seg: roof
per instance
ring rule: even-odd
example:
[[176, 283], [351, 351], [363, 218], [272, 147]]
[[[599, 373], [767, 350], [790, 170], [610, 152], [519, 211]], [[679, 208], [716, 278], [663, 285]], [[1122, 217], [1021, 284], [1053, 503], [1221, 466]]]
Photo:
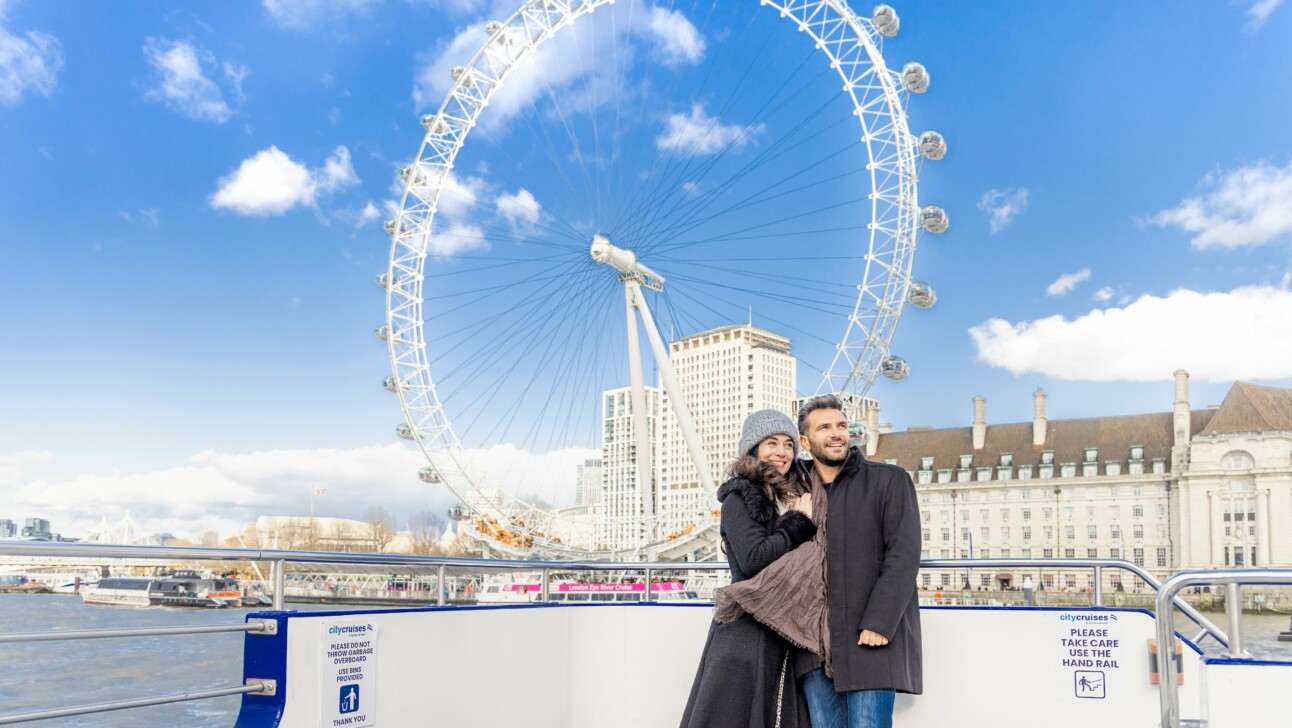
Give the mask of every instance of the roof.
[[1292, 431], [1292, 389], [1263, 386], [1242, 382], [1236, 382], [1201, 434], [1208, 435], [1247, 433], [1277, 431]]
[[[918, 470], [923, 457], [933, 457], [932, 470], [959, 469], [961, 455], [972, 455], [971, 468], [999, 466], [1001, 454], [1011, 453], [1013, 466], [1040, 464], [1042, 451], [1054, 451], [1054, 465], [1084, 462], [1086, 448], [1098, 448], [1098, 462], [1113, 461], [1128, 462], [1132, 446], [1142, 446], [1145, 463], [1160, 458], [1169, 462], [1173, 439], [1173, 415], [1169, 413], [1048, 421], [1045, 442], [1037, 447], [1032, 444], [1032, 422], [987, 426], [984, 448], [975, 451], [972, 446], [972, 428], [968, 427], [888, 433], [879, 436], [876, 453], [871, 459], [879, 461], [893, 460], [905, 470]], [[1196, 410], [1191, 412], [1191, 435], [1199, 434], [1212, 420], [1216, 410]]]

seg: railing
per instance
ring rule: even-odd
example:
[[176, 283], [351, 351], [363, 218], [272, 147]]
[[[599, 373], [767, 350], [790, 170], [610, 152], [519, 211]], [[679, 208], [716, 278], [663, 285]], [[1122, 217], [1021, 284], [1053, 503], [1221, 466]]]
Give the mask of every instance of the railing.
[[1225, 612], [1229, 633], [1226, 645], [1228, 656], [1240, 659], [1249, 657], [1243, 641], [1241, 586], [1246, 585], [1292, 585], [1292, 570], [1254, 569], [1229, 569], [1224, 570], [1181, 572], [1171, 577], [1158, 587], [1156, 596], [1157, 668], [1162, 721], [1162, 728], [1180, 728], [1186, 724], [1180, 717], [1178, 684], [1174, 678], [1175, 668], [1172, 662], [1174, 653], [1174, 615], [1171, 605], [1178, 602], [1177, 594], [1185, 588], [1203, 585], [1225, 585]]
[[[726, 562], [623, 562], [496, 560], [469, 558], [281, 550], [70, 544], [39, 542], [0, 542], [0, 556], [38, 556], [74, 559], [147, 558], [196, 561], [235, 561], [270, 562], [273, 610], [283, 610], [287, 564], [333, 564], [435, 568], [437, 575], [437, 604], [446, 604], [446, 570], [452, 568], [478, 571], [542, 571], [540, 601], [549, 601], [551, 574], [586, 571], [644, 571], [644, 601], [651, 601], [653, 576], [659, 571], [725, 571], [729, 568]], [[1157, 592], [1158, 634], [1173, 635], [1171, 605], [1180, 609], [1202, 629], [1192, 641], [1196, 642], [1209, 635], [1232, 652], [1236, 648], [1228, 635], [1176, 595], [1182, 587], [1197, 583], [1216, 583], [1216, 575], [1242, 574], [1241, 578], [1252, 579], [1251, 572], [1205, 572], [1201, 575], [1180, 574], [1168, 580], [1165, 587], [1144, 568], [1128, 561], [1105, 559], [949, 559], [922, 561], [922, 568], [963, 569], [1092, 569], [1094, 576], [1093, 603], [1102, 605], [1102, 572], [1108, 568], [1129, 571]], [[272, 694], [276, 687], [272, 682], [249, 680], [247, 685], [1, 716], [0, 725], [247, 693]], [[37, 632], [0, 636], [0, 644], [18, 642], [234, 632], [256, 635], [274, 634], [276, 622], [253, 620], [245, 624], [190, 627]], [[1169, 691], [1170, 706], [1177, 705], [1173, 681], [1163, 679], [1164, 722]], [[1241, 633], [1231, 615], [1230, 631], [1240, 635], [1236, 646], [1241, 652]], [[1170, 655], [1166, 649], [1159, 651], [1159, 661]], [[1178, 722], [1164, 725], [1177, 728]]]

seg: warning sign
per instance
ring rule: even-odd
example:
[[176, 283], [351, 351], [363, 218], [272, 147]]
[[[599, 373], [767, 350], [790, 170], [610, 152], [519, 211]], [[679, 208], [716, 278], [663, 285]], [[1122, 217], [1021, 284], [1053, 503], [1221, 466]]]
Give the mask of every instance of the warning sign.
[[1123, 668], [1126, 663], [1128, 639], [1116, 613], [1092, 612], [1061, 612], [1056, 614], [1057, 632], [1058, 675], [1062, 695], [1085, 700], [1102, 700], [1117, 693], [1129, 678]]
[[323, 621], [322, 658], [322, 696], [321, 727], [328, 728], [372, 726], [376, 724], [375, 706], [377, 638], [376, 626], [361, 618]]

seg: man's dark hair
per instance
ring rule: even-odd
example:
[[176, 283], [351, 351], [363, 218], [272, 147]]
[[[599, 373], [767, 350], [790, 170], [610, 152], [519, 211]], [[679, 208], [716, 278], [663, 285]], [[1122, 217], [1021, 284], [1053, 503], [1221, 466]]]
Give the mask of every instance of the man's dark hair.
[[797, 423], [800, 434], [807, 435], [807, 419], [811, 412], [822, 409], [834, 409], [843, 412], [844, 408], [843, 402], [836, 394], [823, 394], [811, 398], [805, 402], [798, 412]]

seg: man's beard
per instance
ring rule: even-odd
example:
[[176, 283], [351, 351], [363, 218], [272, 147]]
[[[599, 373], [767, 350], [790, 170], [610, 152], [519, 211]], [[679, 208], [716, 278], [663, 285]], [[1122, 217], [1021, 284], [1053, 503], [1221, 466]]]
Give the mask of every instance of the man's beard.
[[845, 462], [847, 454], [846, 450], [843, 458], [835, 459], [828, 456], [814, 443], [810, 443], [809, 450], [814, 460], [828, 467], [836, 467], [840, 466]]

